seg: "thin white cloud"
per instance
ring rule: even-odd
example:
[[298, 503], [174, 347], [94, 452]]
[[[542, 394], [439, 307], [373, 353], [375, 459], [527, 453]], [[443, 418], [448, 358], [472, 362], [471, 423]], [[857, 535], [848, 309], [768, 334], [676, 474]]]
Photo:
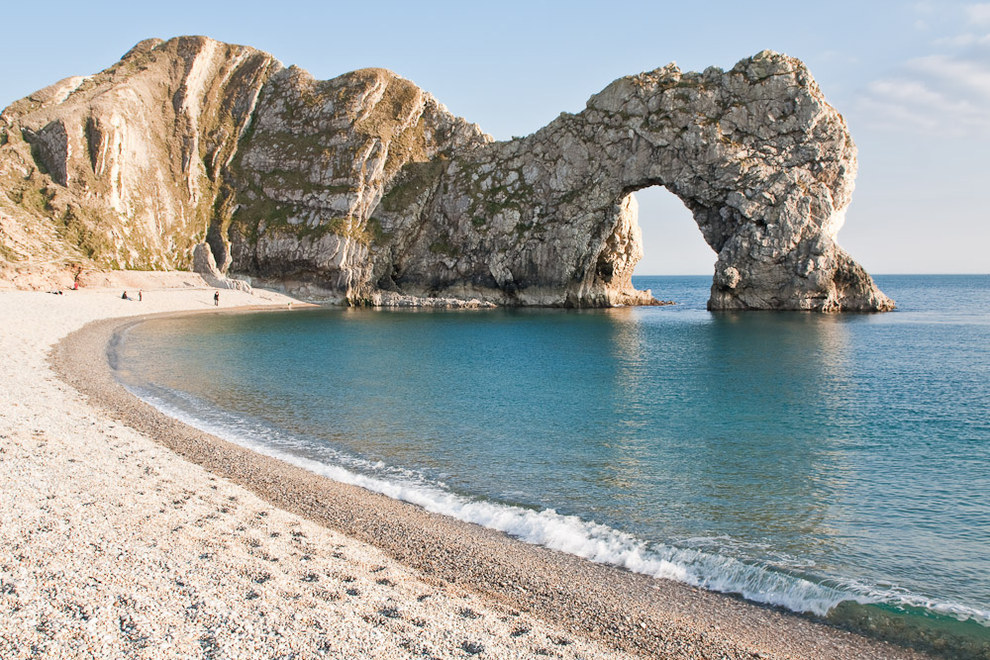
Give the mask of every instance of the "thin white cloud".
[[976, 47], [990, 46], [990, 33], [984, 34], [966, 33], [950, 37], [946, 37], [937, 39], [932, 42], [936, 47], [945, 47], [954, 49]]
[[961, 98], [981, 98], [990, 102], [990, 62], [973, 59], [962, 59], [944, 55], [934, 55], [910, 60], [907, 69], [917, 73], [920, 78], [949, 91], [957, 93]]
[[956, 137], [969, 136], [983, 138], [990, 138], [990, 60], [942, 55], [932, 55], [911, 60], [896, 74], [874, 81], [866, 86], [856, 105], [860, 118], [874, 127], [902, 131], [918, 131]]
[[919, 131], [946, 136], [990, 138], [990, 35], [984, 27], [990, 26], [990, 2], [956, 5], [952, 12], [936, 11], [930, 2], [919, 2], [912, 7], [921, 18], [940, 17], [953, 25], [930, 43], [936, 53], [911, 59], [890, 73], [866, 85], [853, 108], [858, 120], [875, 127], [898, 131]]
[[964, 7], [964, 11], [968, 21], [972, 25], [981, 26], [990, 25], [990, 3], [979, 3]]

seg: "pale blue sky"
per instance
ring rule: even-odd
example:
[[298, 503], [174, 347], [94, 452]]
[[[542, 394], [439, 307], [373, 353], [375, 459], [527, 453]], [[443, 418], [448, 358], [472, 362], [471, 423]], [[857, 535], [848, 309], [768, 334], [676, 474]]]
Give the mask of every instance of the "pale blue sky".
[[[872, 273], [990, 272], [990, 207], [985, 200], [990, 178], [990, 2], [831, 1], [827, 3], [751, 2], [473, 2], [192, 2], [180, 0], [151, 4], [94, 0], [90, 2], [9, 3], [2, 11], [4, 34], [0, 44], [0, 107], [67, 76], [93, 73], [111, 64], [141, 38], [200, 34], [269, 51], [287, 65], [295, 64], [324, 79], [361, 67], [384, 66], [414, 81], [450, 108], [500, 139], [531, 133], [563, 111], [580, 111], [588, 97], [616, 78], [676, 62], [687, 71], [714, 65], [726, 68], [767, 47], [805, 60], [832, 104], [846, 117], [859, 150], [860, 173], [840, 243]], [[638, 273], [710, 273], [714, 259], [683, 206], [663, 190], [639, 192], [646, 255]]]

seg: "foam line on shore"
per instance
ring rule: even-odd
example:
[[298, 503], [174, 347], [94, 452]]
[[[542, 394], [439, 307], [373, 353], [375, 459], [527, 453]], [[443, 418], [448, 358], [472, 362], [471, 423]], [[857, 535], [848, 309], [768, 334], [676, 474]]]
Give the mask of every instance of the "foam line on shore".
[[[128, 387], [129, 391], [164, 413], [200, 430], [251, 450], [302, 468], [319, 475], [416, 505], [426, 510], [499, 531], [531, 544], [542, 546], [599, 563], [612, 565], [653, 577], [673, 580], [714, 591], [741, 595], [749, 600], [825, 617], [831, 608], [844, 600], [871, 601], [850, 593], [726, 557], [696, 550], [663, 546], [649, 547], [641, 540], [607, 526], [583, 520], [574, 515], [563, 515], [552, 509], [536, 510], [465, 497], [421, 480], [381, 478], [339, 465], [345, 458], [327, 447], [317, 459], [300, 454], [307, 449], [301, 441], [285, 436], [278, 429], [265, 429], [261, 423], [222, 411], [212, 411], [213, 421], [190, 413], [141, 387]], [[345, 457], [358, 468], [375, 468], [351, 457]], [[168, 392], [179, 399], [185, 398], [179, 393]]]
[[391, 469], [345, 454], [325, 445], [316, 446], [259, 420], [215, 408], [184, 393], [134, 385], [128, 390], [168, 415], [201, 430], [251, 450], [297, 466], [324, 477], [417, 505], [427, 510], [508, 534], [515, 538], [596, 562], [616, 566], [653, 577], [673, 580], [712, 591], [740, 595], [752, 601], [825, 617], [832, 608], [845, 600], [859, 604], [886, 603], [895, 606], [924, 607], [962, 621], [971, 620], [985, 625], [988, 613], [957, 604], [937, 602], [914, 594], [882, 591], [867, 585], [832, 585], [768, 567], [701, 550], [648, 543], [613, 528], [550, 509], [538, 510], [462, 496], [403, 469]]

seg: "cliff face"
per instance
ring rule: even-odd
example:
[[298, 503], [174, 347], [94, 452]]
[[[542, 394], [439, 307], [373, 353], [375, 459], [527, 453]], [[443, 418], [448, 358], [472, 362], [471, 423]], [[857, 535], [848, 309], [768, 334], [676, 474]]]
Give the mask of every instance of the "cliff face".
[[96, 76], [64, 80], [6, 108], [0, 122], [0, 263], [92, 263], [102, 267], [179, 268], [191, 266], [194, 245], [207, 241], [220, 270], [312, 283], [353, 302], [389, 302], [395, 295], [473, 297], [503, 304], [594, 306], [651, 302], [653, 297], [632, 287], [630, 277], [642, 254], [633, 190], [661, 184], [683, 200], [718, 257], [709, 306], [714, 309], [883, 310], [892, 306], [864, 271], [835, 244], [856, 172], [855, 149], [841, 117], [826, 101], [805, 67], [795, 59], [764, 51], [727, 72], [681, 73], [674, 65], [613, 82], [576, 115], [565, 115], [528, 137], [497, 143], [404, 78], [373, 68], [318, 82], [297, 67], [285, 68], [267, 53], [197, 37], [141, 42], [117, 64]]
[[[214, 204], [222, 176], [252, 115], [262, 85], [282, 66], [266, 53], [201, 38], [184, 38], [165, 42], [151, 40], [139, 43], [116, 65], [92, 77], [66, 79], [10, 106], [0, 116], [0, 184], [6, 194], [0, 197], [1, 208], [23, 225], [40, 229], [50, 240], [41, 241], [54, 253], [108, 267], [131, 268], [178, 268], [190, 264], [193, 246], [201, 241], [214, 213]], [[8, 245], [8, 253], [37, 259], [39, 247], [26, 238], [23, 246]]]
[[315, 81], [304, 71], [293, 68], [276, 73], [266, 85], [249, 130], [227, 172], [224, 206], [217, 218], [220, 237], [229, 237], [233, 269], [269, 277], [307, 279], [355, 300], [372, 294], [372, 248], [381, 238], [381, 227], [371, 217], [385, 190], [404, 167], [449, 156], [455, 150], [466, 150], [491, 140], [475, 126], [451, 115], [434, 99], [407, 80], [381, 69], [360, 70], [329, 81]]

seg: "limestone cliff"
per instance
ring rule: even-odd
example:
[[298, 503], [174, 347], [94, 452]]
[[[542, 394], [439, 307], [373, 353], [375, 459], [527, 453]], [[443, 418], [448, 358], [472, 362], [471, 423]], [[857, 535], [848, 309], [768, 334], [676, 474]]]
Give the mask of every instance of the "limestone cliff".
[[[101, 266], [123, 268], [175, 268], [190, 265], [193, 246], [201, 241], [212, 218], [223, 171], [236, 151], [238, 140], [250, 121], [262, 85], [281, 67], [269, 54], [200, 38], [183, 38], [165, 42], [150, 40], [139, 43], [114, 66], [94, 76], [66, 79], [9, 106], [0, 117], [0, 179], [2, 208], [18, 223], [45, 237], [40, 247], [70, 258], [92, 260]], [[39, 245], [28, 241], [22, 246], [6, 244], [6, 256], [38, 257]]]
[[[230, 256], [235, 270], [269, 277], [307, 279], [356, 301], [372, 294], [373, 248], [382, 237], [381, 228], [371, 216], [386, 188], [404, 167], [446, 157], [456, 150], [465, 150], [491, 141], [476, 126], [454, 117], [432, 97], [407, 80], [381, 69], [364, 69], [329, 81], [315, 81], [303, 71], [292, 67], [271, 77], [254, 113], [254, 120], [226, 174], [228, 186], [216, 218], [220, 240], [231, 239]], [[227, 263], [225, 253], [218, 262]]]
[[801, 61], [767, 51], [745, 60], [728, 72], [681, 73], [674, 65], [618, 80], [590, 99], [583, 113], [562, 116], [530, 136], [497, 143], [410, 82], [387, 71], [370, 68], [320, 82], [296, 67], [286, 68], [266, 53], [197, 36], [140, 42], [117, 65], [91, 77], [66, 79], [9, 106], [0, 118], [0, 261], [7, 265], [74, 262], [124, 268], [183, 268], [191, 266], [195, 246], [207, 241], [219, 270], [314, 284], [353, 303], [387, 302], [397, 295], [474, 298], [501, 304], [592, 306], [649, 303], [649, 293], [634, 291], [630, 277], [642, 253], [633, 191], [661, 184], [683, 200], [718, 257], [709, 306], [714, 309], [884, 310], [893, 306], [858, 265], [834, 243], [856, 177], [855, 149], [841, 116], [829, 105]]

